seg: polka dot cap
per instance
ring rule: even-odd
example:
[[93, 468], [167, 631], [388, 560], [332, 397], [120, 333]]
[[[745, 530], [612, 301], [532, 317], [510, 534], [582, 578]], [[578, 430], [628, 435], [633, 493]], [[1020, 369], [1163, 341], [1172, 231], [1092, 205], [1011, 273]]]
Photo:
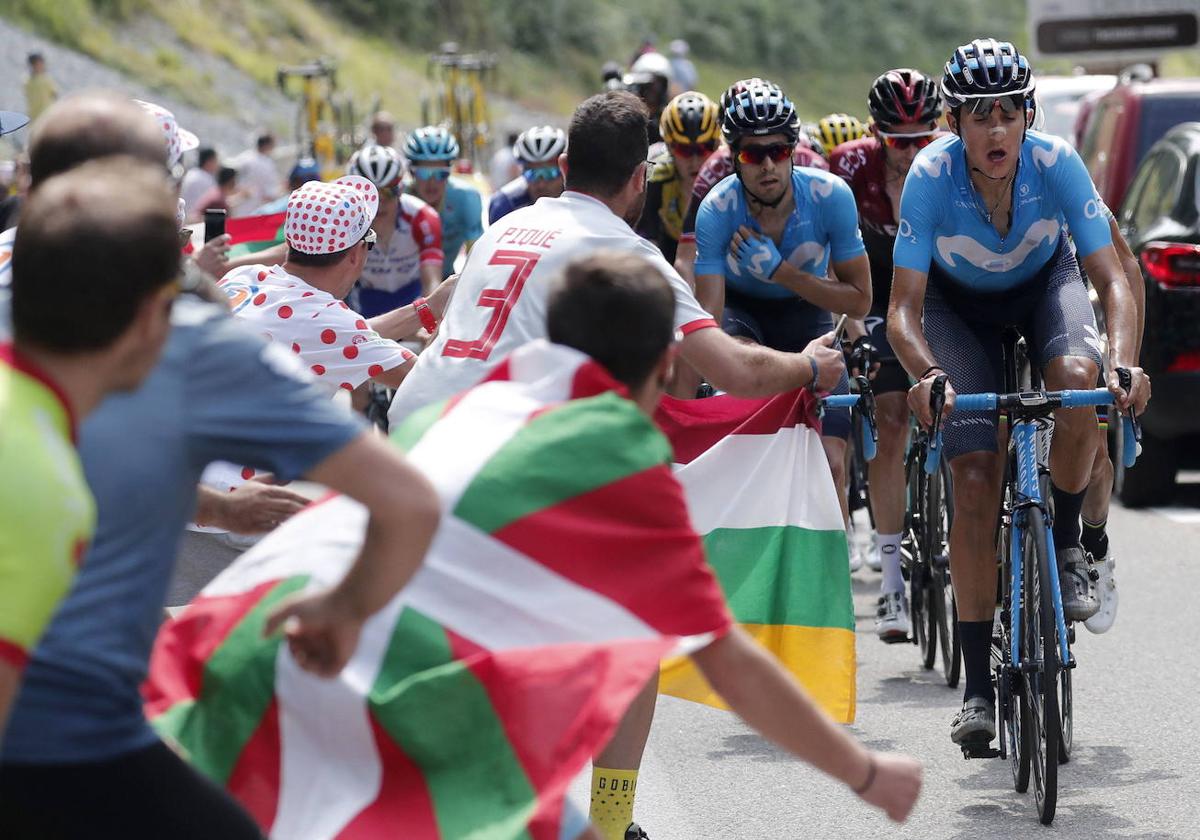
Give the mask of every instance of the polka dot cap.
[[175, 115], [161, 106], [141, 100], [133, 100], [144, 109], [155, 119], [163, 133], [167, 149], [168, 167], [173, 169], [179, 162], [185, 152], [196, 149], [200, 144], [195, 134], [179, 127]]
[[332, 183], [313, 181], [307, 182], [292, 193], [288, 202], [285, 221], [285, 232], [288, 245], [300, 252], [312, 254], [330, 254], [345, 250], [360, 241], [374, 219], [379, 203], [378, 191], [374, 184], [366, 178], [351, 175], [343, 177]]

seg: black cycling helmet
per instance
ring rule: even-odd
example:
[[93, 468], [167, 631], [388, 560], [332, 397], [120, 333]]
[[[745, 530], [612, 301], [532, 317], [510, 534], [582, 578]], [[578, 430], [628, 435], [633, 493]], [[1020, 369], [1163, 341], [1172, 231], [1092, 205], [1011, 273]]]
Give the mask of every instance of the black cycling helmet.
[[949, 108], [958, 108], [972, 100], [997, 97], [1020, 96], [1021, 102], [1034, 85], [1034, 79], [1029, 63], [1010, 42], [999, 42], [993, 39], [977, 39], [968, 44], [958, 47], [945, 66], [940, 90]]
[[746, 80], [744, 89], [735, 92], [736, 84], [722, 98], [724, 102], [721, 121], [722, 136], [732, 148], [744, 137], [783, 134], [790, 143], [795, 143], [799, 135], [800, 121], [792, 102], [775, 83], [759, 79]]
[[932, 123], [943, 115], [943, 103], [938, 85], [933, 79], [914, 69], [902, 68], [888, 71], [878, 77], [872, 85], [868, 98], [869, 113], [879, 127], [884, 130], [895, 125], [907, 123]]

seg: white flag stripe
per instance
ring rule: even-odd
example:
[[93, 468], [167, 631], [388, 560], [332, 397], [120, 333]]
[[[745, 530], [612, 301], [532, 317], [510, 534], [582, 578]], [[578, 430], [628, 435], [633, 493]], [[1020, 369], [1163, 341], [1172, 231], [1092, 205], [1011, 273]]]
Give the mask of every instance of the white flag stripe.
[[366, 622], [353, 657], [336, 679], [324, 680], [298, 668], [285, 645], [277, 658], [276, 691], [280, 709], [281, 771], [277, 814], [270, 835], [277, 840], [306, 840], [336, 836], [358, 813], [377, 799], [383, 776], [382, 762], [377, 750], [365, 701], [378, 675], [403, 604], [395, 599]]
[[500, 651], [560, 643], [659, 637], [657, 632], [619, 604], [560, 575], [456, 518], [445, 518], [424, 564], [400, 597], [426, 615], [488, 650]]
[[[775, 435], [730, 435], [690, 463], [676, 467], [676, 475], [684, 487], [693, 524], [701, 535], [718, 528], [733, 529], [792, 526], [815, 530], [844, 530], [844, 522], [822, 445], [816, 432], [804, 425], [781, 430]], [[773, 469], [767, 465], [795, 463], [795, 472]]]

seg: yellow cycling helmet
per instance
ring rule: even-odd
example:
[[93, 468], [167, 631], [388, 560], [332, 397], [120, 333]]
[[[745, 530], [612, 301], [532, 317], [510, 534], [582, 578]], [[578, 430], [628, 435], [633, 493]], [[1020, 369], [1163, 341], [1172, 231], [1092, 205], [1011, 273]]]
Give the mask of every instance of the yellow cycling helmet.
[[717, 104], [703, 94], [695, 91], [687, 91], [673, 98], [663, 111], [660, 121], [660, 133], [663, 141], [670, 145], [709, 144], [715, 146], [720, 136], [719, 110]]
[[861, 138], [867, 133], [866, 129], [857, 118], [843, 113], [828, 114], [818, 121], [811, 135], [822, 145], [827, 157], [840, 144]]

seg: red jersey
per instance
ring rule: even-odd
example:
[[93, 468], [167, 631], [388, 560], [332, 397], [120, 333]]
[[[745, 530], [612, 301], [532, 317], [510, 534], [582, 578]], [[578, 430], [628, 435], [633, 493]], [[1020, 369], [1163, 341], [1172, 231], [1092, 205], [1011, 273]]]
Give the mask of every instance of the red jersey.
[[830, 157], [830, 170], [847, 181], [855, 197], [858, 211], [859, 223], [870, 264], [872, 280], [872, 313], [886, 315], [890, 294], [893, 270], [892, 258], [898, 222], [886, 189], [887, 168], [884, 150], [878, 139], [872, 136], [867, 136], [836, 146]]

